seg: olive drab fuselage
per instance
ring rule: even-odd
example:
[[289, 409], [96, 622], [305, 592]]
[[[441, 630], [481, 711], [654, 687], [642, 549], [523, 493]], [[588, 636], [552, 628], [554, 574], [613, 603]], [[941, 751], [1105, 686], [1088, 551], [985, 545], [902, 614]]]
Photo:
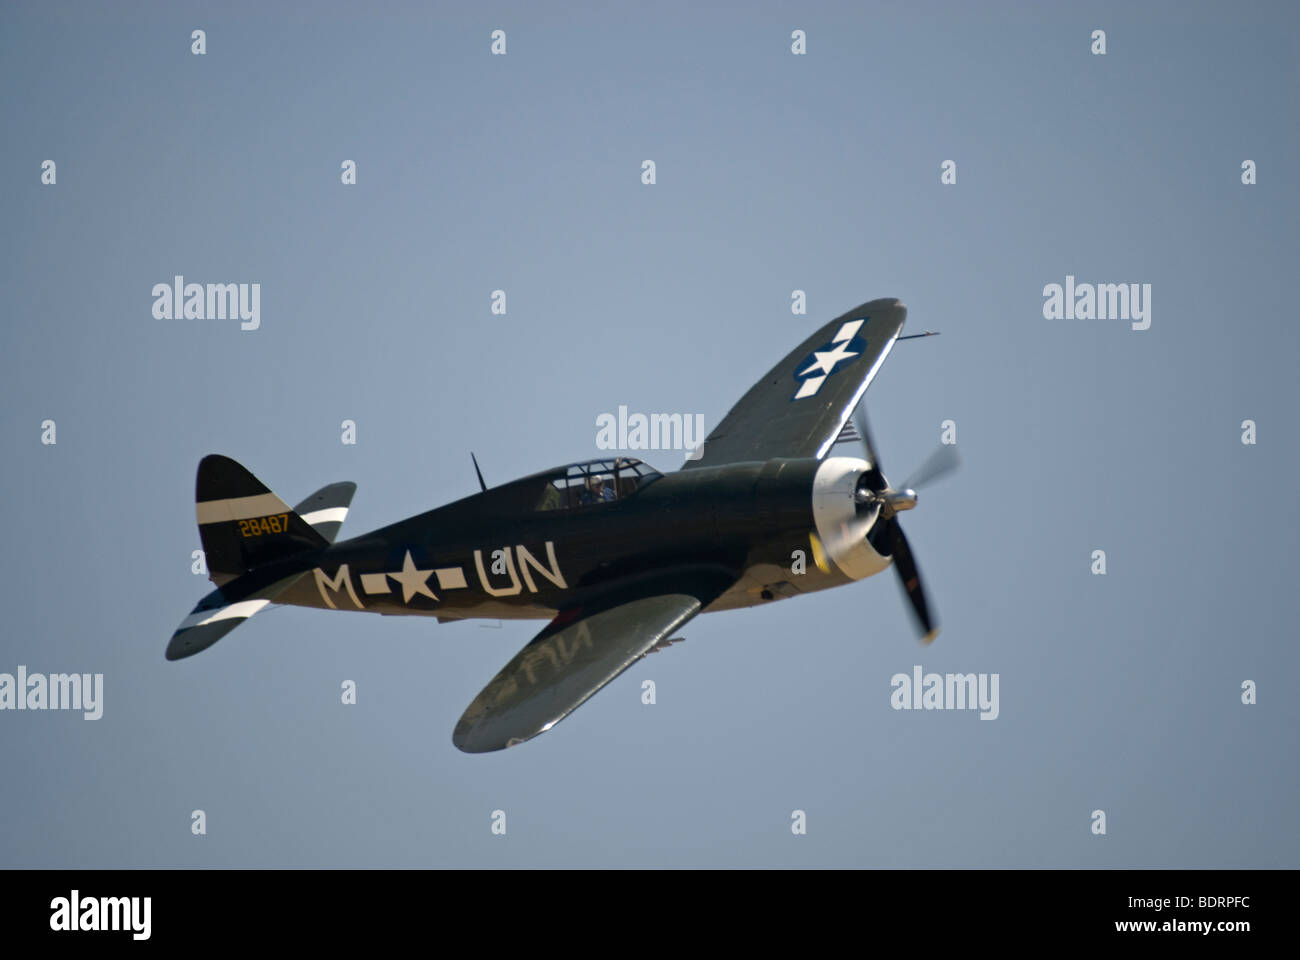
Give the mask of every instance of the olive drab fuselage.
[[748, 606], [849, 583], [853, 581], [824, 550], [814, 510], [814, 482], [830, 461], [803, 458], [732, 464], [652, 476], [629, 495], [557, 509], [536, 509], [548, 486], [564, 468], [532, 475], [334, 545], [321, 553], [314, 568], [277, 599], [277, 603], [398, 615], [424, 615], [446, 620], [474, 618], [547, 619], [639, 574], [674, 568], [714, 569], [736, 582], [706, 609], [712, 611]]

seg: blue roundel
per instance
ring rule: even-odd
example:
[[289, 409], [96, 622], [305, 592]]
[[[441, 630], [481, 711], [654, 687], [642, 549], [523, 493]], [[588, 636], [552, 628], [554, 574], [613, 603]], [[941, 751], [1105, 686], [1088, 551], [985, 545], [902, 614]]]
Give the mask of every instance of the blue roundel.
[[866, 340], [856, 335], [844, 340], [829, 342], [817, 348], [796, 364], [792, 372], [794, 379], [801, 382], [800, 389], [792, 399], [801, 399], [814, 395], [819, 391], [824, 380], [863, 354], [867, 348]]

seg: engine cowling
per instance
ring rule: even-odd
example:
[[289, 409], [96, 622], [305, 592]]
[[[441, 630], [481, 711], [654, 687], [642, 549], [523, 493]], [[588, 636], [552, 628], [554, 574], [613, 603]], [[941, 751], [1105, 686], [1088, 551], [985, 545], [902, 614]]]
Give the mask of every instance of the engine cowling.
[[859, 480], [872, 469], [867, 460], [850, 457], [831, 457], [822, 461], [814, 475], [812, 487], [812, 507], [817, 534], [829, 559], [848, 577], [858, 580], [880, 572], [890, 565], [890, 558], [880, 555], [868, 541], [867, 536], [881, 514], [880, 502], [861, 503], [856, 495]]

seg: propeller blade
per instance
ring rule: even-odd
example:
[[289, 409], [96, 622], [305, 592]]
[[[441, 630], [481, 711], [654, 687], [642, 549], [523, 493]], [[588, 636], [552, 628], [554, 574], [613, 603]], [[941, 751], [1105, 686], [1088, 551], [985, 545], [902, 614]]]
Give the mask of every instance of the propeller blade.
[[882, 472], [880, 463], [874, 447], [866, 415], [865, 402], [860, 401], [852, 414], [852, 420], [865, 451], [867, 459], [871, 466], [870, 470], [864, 475], [868, 486], [871, 490], [877, 492], [885, 488], [886, 482]]
[[938, 633], [938, 627], [932, 615], [922, 583], [921, 576], [907, 540], [896, 520], [891, 518], [893, 555], [893, 563], [899, 577], [899, 581], [911, 605], [915, 619], [921, 631], [921, 643], [929, 644]]
[[944, 476], [958, 468], [961, 463], [961, 458], [955, 446], [941, 444], [903, 483], [900, 489], [916, 490]]
[[880, 466], [873, 443], [866, 415], [865, 402], [859, 402], [852, 414], [852, 421], [866, 451], [869, 462], [879, 471]]

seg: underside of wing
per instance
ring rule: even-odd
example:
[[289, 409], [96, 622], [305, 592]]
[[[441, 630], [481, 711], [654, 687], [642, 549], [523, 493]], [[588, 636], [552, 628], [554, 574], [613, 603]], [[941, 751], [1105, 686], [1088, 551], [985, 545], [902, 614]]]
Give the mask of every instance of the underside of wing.
[[734, 406], [683, 469], [781, 457], [823, 457], [835, 441], [901, 332], [907, 308], [897, 299], [879, 299], [862, 305], [821, 327], [764, 376]]
[[455, 728], [452, 742], [464, 752], [477, 753], [499, 750], [526, 741], [552, 727], [698, 613], [707, 601], [689, 593], [655, 593], [604, 607], [592, 613], [562, 613], [500, 671], [467, 708]]

